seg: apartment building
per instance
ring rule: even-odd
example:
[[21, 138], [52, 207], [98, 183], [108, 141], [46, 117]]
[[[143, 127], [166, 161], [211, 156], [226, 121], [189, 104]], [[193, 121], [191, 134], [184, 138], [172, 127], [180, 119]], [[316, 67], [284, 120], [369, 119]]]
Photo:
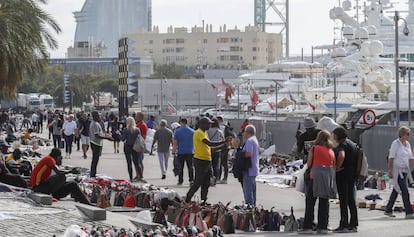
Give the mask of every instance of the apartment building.
[[203, 68], [252, 68], [269, 64], [281, 58], [283, 49], [282, 42], [282, 34], [261, 32], [259, 29], [253, 26], [246, 26], [244, 31], [237, 29], [226, 29], [226, 25], [220, 27], [219, 32], [212, 32], [212, 24], [200, 27], [195, 26], [190, 31], [184, 27], [169, 27], [166, 33], [160, 33], [158, 27], [154, 26], [151, 32], [145, 31], [124, 35], [135, 41], [134, 46], [134, 55], [145, 56], [151, 57], [155, 64], [167, 64], [174, 63], [185, 66]]

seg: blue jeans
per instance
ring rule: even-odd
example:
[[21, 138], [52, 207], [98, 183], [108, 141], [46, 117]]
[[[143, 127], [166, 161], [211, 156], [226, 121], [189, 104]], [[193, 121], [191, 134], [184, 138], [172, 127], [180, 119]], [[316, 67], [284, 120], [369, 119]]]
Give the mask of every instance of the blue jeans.
[[[406, 214], [406, 215], [411, 214], [413, 214], [413, 210], [410, 202], [410, 198], [407, 186], [407, 173], [403, 173], [403, 177], [401, 179], [401, 176], [397, 174], [393, 174], [398, 176], [398, 183], [400, 188], [403, 201]], [[398, 193], [394, 188], [390, 196], [388, 203], [386, 207], [386, 212], [392, 213], [391, 212], [398, 195]]]
[[160, 167], [162, 175], [166, 175], [168, 166], [169, 152], [158, 152], [158, 155]]
[[250, 205], [252, 206], [256, 206], [256, 184], [255, 179], [256, 181], [256, 176], [250, 176], [245, 172], [243, 176], [243, 191], [244, 195], [245, 203]]

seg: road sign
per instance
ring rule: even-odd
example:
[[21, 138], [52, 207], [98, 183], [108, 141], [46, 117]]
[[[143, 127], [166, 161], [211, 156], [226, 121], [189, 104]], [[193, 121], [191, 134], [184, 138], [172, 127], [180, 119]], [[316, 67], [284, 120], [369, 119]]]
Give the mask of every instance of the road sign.
[[368, 109], [364, 111], [363, 116], [363, 123], [367, 125], [374, 125], [376, 121], [376, 116], [375, 112], [371, 109]]

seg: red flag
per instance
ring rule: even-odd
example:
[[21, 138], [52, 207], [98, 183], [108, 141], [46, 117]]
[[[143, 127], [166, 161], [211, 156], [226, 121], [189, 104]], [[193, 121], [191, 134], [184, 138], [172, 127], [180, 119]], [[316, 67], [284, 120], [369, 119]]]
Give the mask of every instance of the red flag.
[[257, 94], [255, 90], [253, 90], [253, 92], [251, 96], [251, 99], [252, 105], [256, 105], [256, 104], [259, 100], [259, 96]]
[[222, 77], [221, 82], [222, 86], [226, 87], [227, 89], [228, 85], [224, 80]]
[[257, 94], [255, 90], [253, 90], [253, 92], [251, 96], [251, 101], [253, 110], [257, 109], [256, 108], [256, 105], [259, 100], [259, 96]]
[[268, 104], [271, 110], [274, 110], [274, 104], [272, 102], [268, 102]]
[[232, 89], [229, 87], [227, 87], [225, 91], [225, 100], [226, 104], [229, 104], [229, 99], [233, 93]]
[[312, 104], [309, 102], [308, 103], [311, 108], [312, 108], [313, 112], [317, 111], [316, 110], [316, 106]]

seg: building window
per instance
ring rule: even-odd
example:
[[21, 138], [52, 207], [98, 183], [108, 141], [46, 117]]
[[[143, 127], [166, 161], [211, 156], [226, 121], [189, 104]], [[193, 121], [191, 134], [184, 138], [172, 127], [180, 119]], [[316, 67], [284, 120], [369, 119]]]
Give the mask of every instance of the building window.
[[206, 39], [204, 39], [203, 42], [205, 44], [207, 44], [208, 40]]
[[228, 43], [229, 42], [229, 38], [219, 38], [217, 42], [220, 43]]
[[174, 39], [167, 39], [163, 42], [165, 42], [165, 44], [172, 44], [176, 42], [176, 40]]
[[237, 55], [231, 55], [230, 57], [230, 61], [239, 61], [239, 58], [241, 58]]
[[230, 49], [231, 52], [235, 52], [240, 51], [240, 47], [236, 46], [231, 46]]
[[255, 56], [253, 56], [252, 60], [253, 58], [253, 61], [256, 61], [257, 57]]
[[149, 44], [153, 44], [153, 40], [149, 40]]
[[180, 48], [176, 48], [175, 51], [176, 53], [180, 53], [184, 52], [184, 47], [178, 47]]
[[184, 39], [180, 38], [181, 39], [176, 39], [176, 43], [179, 44], [184, 44], [185, 40], [184, 42]]
[[229, 40], [233, 43], [235, 43], [239, 42], [239, 39], [237, 37], [234, 37]]
[[257, 50], [256, 46], [255, 48], [254, 46], [252, 49], [253, 52], [256, 52]]

